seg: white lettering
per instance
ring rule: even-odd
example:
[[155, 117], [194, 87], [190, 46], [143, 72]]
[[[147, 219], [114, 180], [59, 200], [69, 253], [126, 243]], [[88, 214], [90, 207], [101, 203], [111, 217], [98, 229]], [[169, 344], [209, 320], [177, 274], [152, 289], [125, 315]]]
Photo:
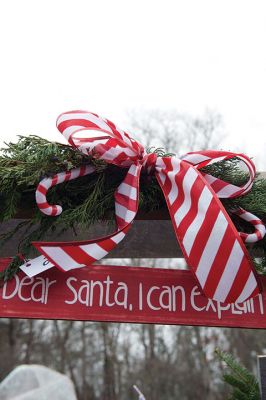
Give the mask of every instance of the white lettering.
[[160, 307], [156, 307], [152, 305], [151, 301], [151, 297], [152, 293], [156, 290], [160, 290], [161, 289], [157, 286], [152, 286], [149, 290], [147, 294], [147, 303], [150, 309], [151, 308], [153, 310], [160, 310]]
[[186, 296], [184, 288], [181, 286], [172, 286], [172, 299], [173, 307], [172, 311], [176, 311], [176, 292], [179, 291], [180, 291], [181, 295], [181, 299], [182, 303], [181, 310], [184, 311], [185, 311], [186, 307]]
[[[126, 308], [127, 310], [128, 294], [128, 289], [127, 285], [123, 282], [119, 282], [118, 285], [119, 286], [116, 290], [114, 297], [115, 303], [120, 306], [123, 306], [125, 310]], [[119, 301], [118, 297], [121, 291], [122, 295], [122, 299], [123, 300]]]
[[15, 279], [16, 285], [12, 293], [8, 295], [6, 293], [8, 285], [8, 281], [6, 281], [3, 287], [3, 291], [2, 296], [3, 299], [10, 299], [15, 296], [18, 290], [19, 286], [19, 279], [17, 275], [15, 275]]
[[[213, 312], [217, 313], [215, 312], [217, 312], [214, 302], [210, 299], [208, 299], [208, 302], [206, 307], [206, 311], [209, 311], [209, 308], [212, 308]], [[217, 305], [217, 302], [216, 303]]]
[[[164, 309], [171, 311], [172, 309], [172, 294], [171, 289], [167, 286], [163, 286], [164, 290], [162, 291], [161, 292], [159, 298], [159, 303], [161, 308]], [[166, 300], [165, 298], [166, 303], [164, 303], [163, 299], [165, 296]]]
[[242, 315], [242, 314], [247, 312], [247, 303], [249, 303], [249, 300], [243, 303], [233, 303], [231, 306], [231, 310], [232, 314], [241, 315]]
[[199, 312], [200, 312], [206, 309], [206, 306], [200, 307], [197, 306], [195, 302], [195, 297], [197, 296], [201, 296], [202, 299], [202, 295], [198, 288], [198, 286], [194, 286], [191, 292], [191, 304], [192, 308]]
[[102, 306], [103, 304], [103, 286], [102, 282], [98, 281], [91, 281], [90, 299], [90, 301], [89, 305], [91, 306], [93, 305], [94, 295], [94, 287], [97, 286], [98, 286], [100, 290], [99, 301], [99, 306]]
[[[79, 289], [78, 294], [78, 298], [79, 302], [86, 305], [87, 307], [89, 304], [89, 293], [90, 285], [88, 281], [87, 280], [83, 280], [80, 282], [85, 283]], [[84, 301], [82, 298], [82, 293], [84, 289]]]
[[141, 282], [139, 285], [139, 310], [141, 310], [142, 312], [143, 308], [143, 286]]
[[264, 310], [263, 299], [262, 294], [259, 294], [258, 297], [259, 299], [260, 311], [262, 315], [264, 314]]
[[58, 281], [54, 280], [49, 281], [49, 278], [46, 278], [46, 286], [45, 295], [44, 304], [47, 304], [48, 300], [48, 295], [50, 287], [51, 286], [57, 282]]
[[68, 287], [71, 291], [73, 294], [74, 295], [73, 300], [65, 300], [65, 303], [69, 304], [73, 304], [76, 303], [76, 302], [78, 298], [77, 292], [74, 287], [73, 287], [71, 283], [72, 281], [77, 282], [77, 279], [73, 277], [69, 277], [66, 282]]
[[217, 302], [217, 309], [218, 319], [221, 319], [222, 315], [222, 312], [230, 309], [231, 305], [230, 303], [226, 304], [219, 302]]
[[23, 286], [27, 286], [31, 285], [34, 281], [34, 278], [30, 278], [26, 276], [21, 280], [20, 285], [18, 291], [18, 295], [21, 300], [27, 302], [31, 300], [31, 297], [27, 297], [27, 298], [22, 296], [22, 292]]
[[106, 305], [109, 307], [111, 307], [115, 305], [115, 302], [111, 303], [109, 302], [110, 296], [110, 285], [114, 284], [113, 283], [113, 281], [111, 280], [109, 275], [108, 274], [106, 281], [103, 282], [106, 284]]
[[[31, 289], [31, 300], [35, 301], [36, 302], [40, 302], [44, 303], [45, 299], [45, 279], [41, 278], [42, 277], [38, 277], [36, 278], [37, 282], [34, 283]], [[35, 297], [38, 293], [38, 287], [40, 287], [40, 290], [39, 297]]]

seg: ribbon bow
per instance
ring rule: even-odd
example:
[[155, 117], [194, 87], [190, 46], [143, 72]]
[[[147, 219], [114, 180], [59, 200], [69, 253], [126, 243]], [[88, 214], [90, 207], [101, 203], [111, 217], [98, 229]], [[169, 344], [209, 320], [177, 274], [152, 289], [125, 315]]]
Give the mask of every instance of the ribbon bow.
[[[57, 121], [57, 127], [70, 144], [86, 155], [93, 156], [120, 167], [129, 168], [126, 177], [114, 193], [117, 230], [111, 235], [93, 240], [78, 242], [34, 242], [33, 244], [48, 260], [64, 271], [86, 266], [106, 256], [126, 235], [137, 213], [139, 193], [139, 180], [142, 169], [146, 168], [149, 172], [153, 171], [164, 194], [178, 242], [188, 265], [193, 272], [205, 296], [221, 302], [242, 302], [260, 293], [259, 282], [251, 260], [243, 242], [255, 242], [265, 235], [265, 226], [257, 217], [243, 210], [237, 210], [237, 215], [255, 225], [254, 234], [238, 233], [219, 198], [231, 198], [245, 194], [251, 189], [255, 175], [255, 165], [246, 155], [222, 151], [204, 151], [187, 153], [181, 160], [176, 157], [158, 157], [154, 154], [146, 154], [144, 147], [110, 121], [100, 117], [96, 114], [84, 111], [72, 111], [60, 115]], [[230, 184], [205, 173], [199, 172], [200, 168], [222, 160], [227, 160], [236, 157], [246, 163], [250, 176], [248, 182], [241, 187]], [[51, 186], [94, 172], [94, 166], [85, 166], [66, 172], [59, 173], [52, 178], [47, 178], [41, 181], [36, 192], [36, 200], [41, 211], [48, 215], [58, 215], [63, 211], [59, 205], [49, 205], [45, 195]]]

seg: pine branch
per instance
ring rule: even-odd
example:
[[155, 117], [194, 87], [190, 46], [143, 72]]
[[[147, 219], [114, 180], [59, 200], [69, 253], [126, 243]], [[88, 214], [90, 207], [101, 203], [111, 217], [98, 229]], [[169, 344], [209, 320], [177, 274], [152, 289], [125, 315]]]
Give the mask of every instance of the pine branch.
[[235, 400], [259, 400], [260, 398], [259, 385], [257, 380], [252, 373], [250, 373], [247, 369], [237, 362], [233, 356], [218, 349], [216, 349], [215, 352], [219, 359], [225, 362], [230, 372], [225, 373], [223, 376], [224, 381], [230, 385], [233, 389], [230, 399]]

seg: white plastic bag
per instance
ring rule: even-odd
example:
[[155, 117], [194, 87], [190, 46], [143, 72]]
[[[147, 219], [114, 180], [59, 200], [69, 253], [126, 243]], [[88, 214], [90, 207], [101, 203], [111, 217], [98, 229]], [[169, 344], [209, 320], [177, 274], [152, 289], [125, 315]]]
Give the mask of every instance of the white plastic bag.
[[0, 384], [0, 399], [3, 400], [77, 400], [73, 384], [71, 380], [67, 376], [40, 365], [22, 365], [15, 368]]

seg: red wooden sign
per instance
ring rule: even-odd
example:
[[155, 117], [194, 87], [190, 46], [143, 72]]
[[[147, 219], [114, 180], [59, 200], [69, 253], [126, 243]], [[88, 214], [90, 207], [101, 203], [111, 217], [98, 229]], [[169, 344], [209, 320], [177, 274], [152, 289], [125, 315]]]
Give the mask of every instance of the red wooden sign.
[[[102, 321], [148, 323], [187, 325], [219, 326], [228, 327], [266, 328], [266, 294], [260, 295], [242, 304], [222, 304], [205, 298], [200, 292], [192, 274], [188, 271], [138, 267], [108, 266], [101, 265], [75, 270], [65, 273], [53, 268], [33, 278], [29, 278], [22, 271], [0, 289], [0, 317], [6, 317]], [[1, 259], [0, 264], [2, 268], [11, 260]], [[263, 284], [266, 288], [266, 278], [262, 278]]]

